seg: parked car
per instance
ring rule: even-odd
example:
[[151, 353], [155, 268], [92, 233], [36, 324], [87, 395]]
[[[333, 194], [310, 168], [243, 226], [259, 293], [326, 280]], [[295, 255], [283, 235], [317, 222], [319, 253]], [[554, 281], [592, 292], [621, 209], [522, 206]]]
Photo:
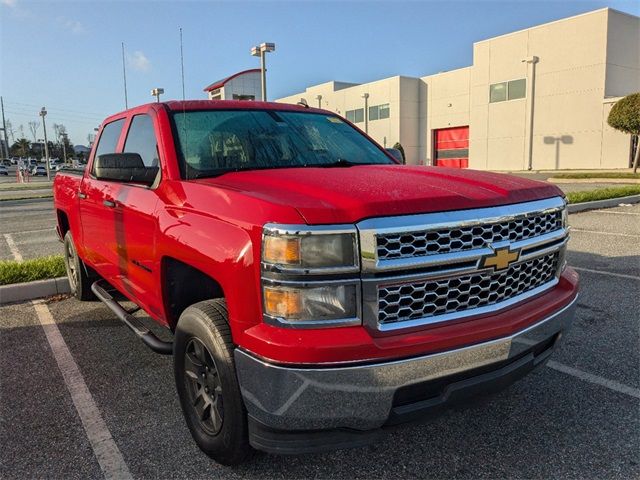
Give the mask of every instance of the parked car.
[[36, 176], [47, 176], [47, 170], [45, 166], [35, 164], [37, 165], [33, 167], [31, 171], [31, 175]]
[[3, 160], [2, 158], [1, 164], [7, 167], [12, 165], [12, 163], [10, 159], [8, 158], [4, 158]]
[[3, 164], [1, 165], [0, 166], [0, 175], [7, 176], [9, 175], [8, 168]]
[[[107, 118], [101, 126], [86, 170], [62, 170], [53, 181], [58, 234], [62, 240], [71, 291], [81, 301], [97, 296], [153, 351], [172, 355], [178, 395], [187, 425], [199, 447], [223, 465], [242, 462], [251, 447], [273, 453], [300, 453], [363, 444], [377, 439], [385, 426], [417, 419], [459, 400], [504, 387], [544, 363], [573, 322], [579, 277], [565, 262], [568, 229], [565, 198], [554, 184], [494, 173], [436, 167], [400, 166], [378, 145], [334, 113], [305, 106], [255, 102], [172, 101], [136, 107]], [[119, 296], [133, 302], [173, 334], [172, 341], [161, 340], [119, 304]], [[438, 443], [437, 431], [428, 442]]]

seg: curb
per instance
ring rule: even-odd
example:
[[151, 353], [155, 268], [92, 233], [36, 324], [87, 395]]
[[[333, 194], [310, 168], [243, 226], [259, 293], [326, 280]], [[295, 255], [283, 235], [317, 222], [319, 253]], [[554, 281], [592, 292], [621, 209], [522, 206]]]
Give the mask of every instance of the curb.
[[54, 295], [71, 293], [67, 277], [60, 277], [58, 278], [0, 286], [0, 305], [50, 296]]
[[600, 200], [573, 204], [568, 204], [568, 213], [575, 213], [595, 209], [616, 207], [622, 203], [631, 204], [640, 203], [640, 195], [632, 195], [630, 196], [613, 198], [611, 199]]
[[559, 178], [550, 177], [546, 181], [551, 183], [558, 184], [626, 184], [632, 185], [635, 184], [640, 184], [640, 179], [628, 178], [591, 178], [585, 179], [583, 178], [579, 179]]

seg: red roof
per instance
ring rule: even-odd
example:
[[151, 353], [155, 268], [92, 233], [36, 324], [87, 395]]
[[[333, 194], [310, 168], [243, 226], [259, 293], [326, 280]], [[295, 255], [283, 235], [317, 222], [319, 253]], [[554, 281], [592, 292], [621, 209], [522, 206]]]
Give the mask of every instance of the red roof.
[[220, 88], [233, 79], [239, 76], [250, 73], [258, 73], [261, 71], [258, 67], [254, 69], [251, 69], [242, 71], [225, 78], [217, 81], [206, 87], [203, 91], [208, 92]]

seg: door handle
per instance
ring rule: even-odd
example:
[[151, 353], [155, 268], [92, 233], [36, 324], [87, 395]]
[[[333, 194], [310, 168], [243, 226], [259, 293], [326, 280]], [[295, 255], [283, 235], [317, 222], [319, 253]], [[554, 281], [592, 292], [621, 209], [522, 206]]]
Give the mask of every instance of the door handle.
[[81, 191], [78, 191], [78, 197], [81, 199], [86, 199], [87, 197], [87, 195]]
[[103, 200], [103, 205], [109, 208], [115, 208], [116, 204], [114, 201], [107, 200]]

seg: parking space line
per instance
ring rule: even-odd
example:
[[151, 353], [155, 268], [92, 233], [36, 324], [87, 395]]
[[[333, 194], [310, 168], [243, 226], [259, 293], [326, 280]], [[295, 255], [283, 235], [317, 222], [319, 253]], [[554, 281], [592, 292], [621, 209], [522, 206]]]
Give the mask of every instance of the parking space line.
[[34, 300], [32, 302], [40, 322], [71, 397], [95, 456], [106, 479], [128, 479], [132, 477], [121, 453], [114, 441], [74, 359], [66, 344], [48, 307], [42, 300]]
[[626, 212], [616, 211], [600, 210], [596, 210], [593, 212], [600, 213], [612, 214], [625, 215], [640, 216], [640, 212]]
[[21, 262], [23, 261], [23, 258], [11, 234], [5, 234], [3, 235], [9, 247], [11, 253], [16, 261]]
[[634, 280], [640, 280], [640, 277], [632, 275], [615, 273], [611, 272], [580, 267], [575, 267], [575, 266], [571, 267], [578, 271], [583, 271], [585, 272], [598, 274], [616, 277]]
[[583, 229], [573, 228], [572, 227], [571, 232], [589, 233], [602, 235], [613, 236], [627, 237], [636, 238], [640, 238], [640, 235], [636, 234], [625, 234], [621, 233], [607, 232], [591, 230]]
[[587, 382], [592, 383], [629, 396], [640, 399], [640, 389], [634, 388], [615, 381], [611, 380], [580, 370], [574, 368], [555, 361], [549, 361], [547, 364], [548, 367], [560, 372], [573, 376]]
[[26, 234], [33, 233], [46, 232], [50, 232], [55, 233], [55, 227], [48, 227], [50, 228], [46, 228], [31, 230], [23, 230], [16, 232], [12, 232], [10, 233], [14, 235], [17, 234]]

